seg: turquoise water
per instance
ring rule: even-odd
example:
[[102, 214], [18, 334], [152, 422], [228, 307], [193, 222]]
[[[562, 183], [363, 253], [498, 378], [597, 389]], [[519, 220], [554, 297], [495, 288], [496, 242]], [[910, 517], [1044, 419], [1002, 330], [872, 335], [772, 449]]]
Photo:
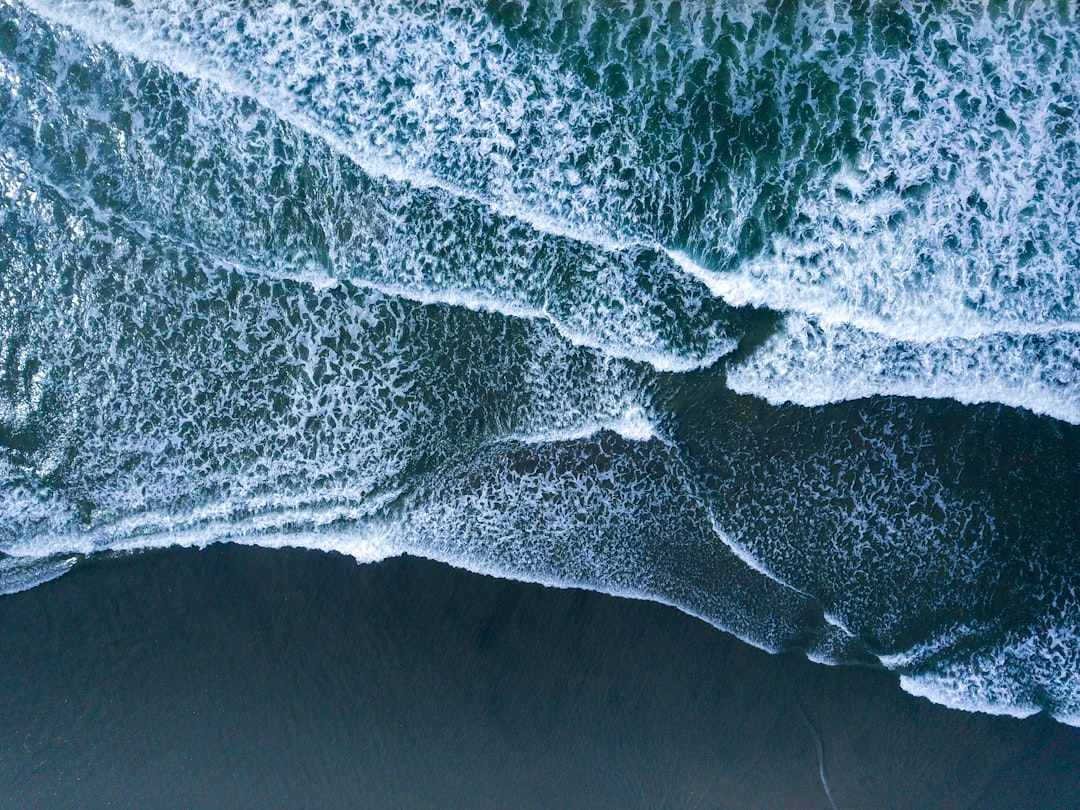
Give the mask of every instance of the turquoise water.
[[337, 550], [368, 562], [407, 552], [485, 573], [669, 602], [769, 651], [795, 647], [822, 663], [871, 662], [899, 671], [904, 688], [950, 706], [1022, 716], [1042, 710], [1080, 724], [1080, 297], [1079, 26], [1069, 7], [1043, 4], [347, 3], [0, 1], [0, 591], [16, 592], [62, 574], [91, 554], [226, 541]]

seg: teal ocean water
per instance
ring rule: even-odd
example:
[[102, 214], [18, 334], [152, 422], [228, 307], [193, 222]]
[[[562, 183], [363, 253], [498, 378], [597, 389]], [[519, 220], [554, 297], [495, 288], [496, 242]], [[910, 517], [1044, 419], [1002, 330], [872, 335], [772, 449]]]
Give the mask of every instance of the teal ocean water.
[[766, 650], [799, 649], [820, 663], [872, 662], [898, 672], [905, 690], [957, 708], [1080, 723], [1080, 33], [1073, 5], [1047, 2], [401, 3], [132, 0], [0, 0], [0, 592], [21, 591], [61, 575], [92, 555], [223, 542], [336, 550], [368, 562], [406, 553], [504, 577], [668, 602]]

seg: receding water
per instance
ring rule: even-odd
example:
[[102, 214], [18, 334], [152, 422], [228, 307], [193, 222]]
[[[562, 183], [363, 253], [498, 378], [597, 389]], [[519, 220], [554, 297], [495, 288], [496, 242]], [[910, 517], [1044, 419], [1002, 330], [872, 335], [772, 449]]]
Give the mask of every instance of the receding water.
[[225, 542], [338, 550], [368, 562], [407, 552], [490, 574], [669, 602], [767, 650], [796, 648], [823, 663], [872, 662], [900, 672], [903, 688], [954, 707], [1025, 716], [1041, 710], [1080, 725], [1080, 25], [1068, 3], [434, 3], [0, 0], [0, 593], [31, 588], [102, 552]]

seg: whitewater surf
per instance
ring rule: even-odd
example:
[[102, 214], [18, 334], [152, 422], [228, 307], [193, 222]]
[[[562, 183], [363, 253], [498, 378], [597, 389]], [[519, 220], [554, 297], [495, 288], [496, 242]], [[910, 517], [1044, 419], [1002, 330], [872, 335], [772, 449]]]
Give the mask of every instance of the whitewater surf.
[[58, 577], [92, 554], [225, 542], [335, 550], [368, 562], [407, 552], [483, 573], [670, 603], [766, 650], [799, 649], [820, 663], [870, 662], [899, 672], [904, 689], [956, 708], [1025, 716], [1040, 711], [1080, 725], [1080, 202], [1080, 27], [1065, 4], [802, 3], [783, 13], [760, 3], [378, 3], [246, 4], [160, 0], [0, 0], [0, 592], [12, 593]]

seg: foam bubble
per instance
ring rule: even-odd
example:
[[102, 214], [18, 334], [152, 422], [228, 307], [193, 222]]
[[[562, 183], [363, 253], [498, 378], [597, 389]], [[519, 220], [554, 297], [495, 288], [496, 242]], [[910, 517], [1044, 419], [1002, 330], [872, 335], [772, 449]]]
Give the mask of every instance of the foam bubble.
[[1033, 334], [996, 333], [976, 338], [949, 338], [931, 341], [894, 340], [846, 325], [828, 325], [803, 316], [787, 317], [783, 331], [769, 339], [755, 354], [729, 371], [728, 381], [733, 390], [762, 397], [775, 404], [790, 402], [810, 406], [882, 394], [919, 397], [951, 398], [964, 403], [997, 402], [1080, 425], [1080, 332], [1059, 329]]
[[910, 694], [950, 708], [966, 711], [1008, 716], [1020, 719], [1039, 713], [1040, 707], [1020, 699], [1011, 690], [975, 685], [968, 672], [957, 676], [931, 674], [916, 676], [900, 675], [900, 687]]
[[994, 632], [968, 637], [962, 645], [943, 645], [920, 662], [905, 661], [900, 681], [902, 688], [913, 694], [953, 708], [1023, 718], [1044, 710], [1063, 722], [1074, 725], [1080, 703], [1080, 686], [1076, 666], [1080, 656], [1080, 635], [1076, 630], [1077, 604], [1074, 597], [1046, 601], [1053, 607], [1030, 628], [1015, 629], [1003, 634]]
[[[1070, 122], [1079, 88], [1069, 64], [1078, 43], [1059, 10], [1037, 3], [1009, 16], [975, 5], [939, 10], [901, 4], [862, 13], [810, 1], [790, 20], [747, 4], [716, 10], [693, 2], [674, 15], [649, 2], [633, 15], [614, 10], [600, 16], [537, 5], [519, 22], [422, 5], [393, 11], [327, 2], [316, 9], [242, 8], [219, 2], [197, 12], [168, 2], [131, 6], [68, 0], [30, 8], [141, 59], [158, 61], [236, 96], [247, 96], [361, 166], [365, 173], [485, 205], [536, 230], [621, 255], [666, 246], [671, 257], [702, 256], [694, 276], [727, 302], [802, 313], [825, 325], [845, 325], [910, 344], [1007, 335], [1014, 339], [1078, 329], [1075, 277], [1080, 248], [1067, 224], [1076, 218], [1077, 131]], [[657, 311], [622, 291], [566, 311], [499, 295], [516, 312], [545, 313], [571, 338], [672, 371], [707, 365], [731, 349], [731, 343], [672, 341], [664, 352], [649, 351]], [[985, 397], [1028, 402], [1008, 375], [986, 369]], [[599, 279], [598, 289], [615, 290], [626, 267]], [[422, 296], [441, 295], [439, 286], [409, 284]], [[481, 307], [477, 287], [465, 287], [464, 298]], [[630, 313], [631, 330], [608, 335]], [[675, 318], [696, 307], [692, 293]]]
[[[28, 169], [18, 175], [18, 192], [4, 210], [7, 270], [0, 318], [15, 377], [30, 377], [23, 412], [2, 427], [26, 434], [3, 471], [0, 535], [3, 553], [28, 558], [182, 543], [200, 545], [217, 540], [301, 543], [340, 550], [352, 542], [363, 559], [395, 552], [395, 547], [355, 545], [367, 526], [429, 471], [508, 435], [555, 433], [606, 423], [643, 437], [650, 428], [633, 390], [635, 374], [623, 364], [570, 344], [542, 321], [522, 321], [491, 313], [412, 303], [344, 282], [320, 288], [245, 272], [186, 245], [127, 227], [124, 218], [99, 219]], [[64, 430], [48, 429], [59, 418]]]
[[11, 557], [0, 557], [0, 595], [12, 594], [33, 588], [50, 581], [68, 572], [78, 561], [78, 557], [73, 556], [60, 559], [43, 559], [36, 557], [27, 560]]
[[[253, 271], [324, 285], [342, 279], [424, 303], [436, 302], [549, 321], [569, 341], [674, 372], [710, 365], [735, 347], [728, 309], [696, 281], [674, 277], [666, 256], [652, 248], [570, 240], [547, 229], [537, 229], [471, 198], [423, 183], [398, 181], [357, 162], [356, 148], [342, 148], [321, 129], [314, 133], [282, 119], [277, 108], [223, 91], [218, 85], [185, 79], [103, 48], [82, 48], [68, 40], [58, 56], [48, 46], [58, 35], [26, 21], [19, 91], [4, 108], [12, 123], [47, 129], [50, 138], [21, 144], [37, 172], [69, 199], [86, 203], [98, 220], [116, 216], [136, 232], [176, 242]], [[64, 93], [55, 94], [52, 84], [26, 68], [48, 58], [50, 72], [62, 77]]]
[[434, 482], [390, 530], [406, 551], [483, 573], [565, 587], [573, 586], [672, 604], [761, 648], [776, 652], [808, 637], [828, 639], [831, 629], [816, 622], [806, 597], [747, 567], [713, 532], [704, 506], [674, 447], [659, 439], [629, 442], [613, 432], [546, 445], [512, 444], [495, 448]]

